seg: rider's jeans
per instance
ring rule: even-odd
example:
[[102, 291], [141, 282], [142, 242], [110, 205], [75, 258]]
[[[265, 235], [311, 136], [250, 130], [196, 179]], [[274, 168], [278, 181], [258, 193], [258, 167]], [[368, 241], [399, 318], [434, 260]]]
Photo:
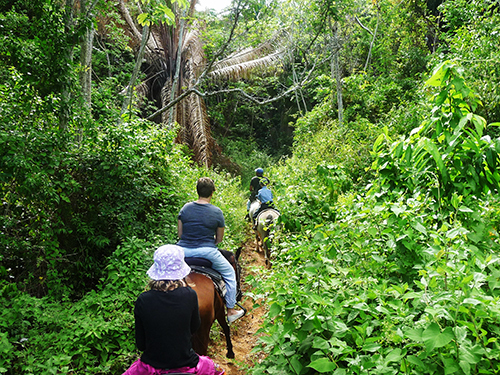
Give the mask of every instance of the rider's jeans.
[[218, 248], [212, 247], [188, 248], [183, 247], [185, 257], [195, 257], [209, 259], [212, 263], [212, 268], [220, 273], [224, 280], [226, 287], [226, 293], [225, 300], [227, 308], [234, 308], [236, 301], [236, 280], [234, 268], [221, 253]]

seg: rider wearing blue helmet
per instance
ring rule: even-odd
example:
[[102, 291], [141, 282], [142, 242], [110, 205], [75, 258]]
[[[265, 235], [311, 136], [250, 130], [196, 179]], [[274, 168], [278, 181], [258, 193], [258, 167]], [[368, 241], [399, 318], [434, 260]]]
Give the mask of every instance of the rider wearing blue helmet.
[[[260, 181], [263, 177], [264, 172], [263, 168], [259, 167], [259, 168], [255, 169], [255, 176], [251, 179], [249, 188], [250, 192], [250, 196], [248, 201], [247, 204], [247, 213], [249, 211], [251, 203], [255, 201], [257, 198], [258, 191], [260, 190]], [[247, 218], [248, 217], [248, 213], [247, 214]]]

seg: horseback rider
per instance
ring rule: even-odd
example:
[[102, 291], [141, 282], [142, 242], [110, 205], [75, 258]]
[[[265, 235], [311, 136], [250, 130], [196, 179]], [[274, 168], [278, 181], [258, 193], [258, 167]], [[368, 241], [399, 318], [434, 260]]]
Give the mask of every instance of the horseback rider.
[[177, 244], [183, 248], [186, 257], [194, 257], [203, 258], [211, 261], [213, 269], [219, 272], [224, 280], [227, 292], [225, 298], [227, 310], [227, 318], [229, 323], [233, 322], [244, 315], [244, 311], [234, 309], [236, 302], [237, 285], [235, 271], [233, 267], [226, 258], [222, 255], [217, 246], [223, 239], [225, 223], [223, 214], [221, 209], [215, 206], [210, 203], [215, 189], [214, 181], [207, 177], [201, 177], [197, 183], [198, 200], [185, 204], [180, 211], [178, 217], [178, 235], [180, 239]]
[[247, 202], [247, 219], [248, 217], [251, 203], [255, 201], [257, 198], [258, 191], [260, 190], [260, 180], [265, 177], [263, 176], [264, 172], [263, 168], [258, 167], [260, 168], [255, 169], [255, 176], [253, 176], [250, 182], [249, 188], [250, 192], [249, 200]]
[[270, 208], [274, 208], [273, 201], [273, 196], [272, 192], [268, 187], [270, 181], [266, 176], [259, 180], [260, 188], [257, 194], [257, 198], [261, 203], [260, 207], [257, 209], [253, 215], [253, 218], [256, 219], [259, 213], [266, 209]]
[[192, 349], [191, 336], [201, 325], [197, 293], [189, 285], [185, 278], [191, 271], [190, 267], [184, 262], [184, 253], [181, 247], [174, 245], [165, 245], [158, 248], [154, 254], [154, 263], [146, 273], [150, 277], [149, 290], [140, 294], [135, 303], [134, 311], [135, 323], [135, 336], [138, 349], [143, 352], [140, 358], [135, 361], [123, 375], [146, 375], [165, 374], [172, 371], [202, 375], [223, 375], [224, 371], [207, 356], [199, 355]]

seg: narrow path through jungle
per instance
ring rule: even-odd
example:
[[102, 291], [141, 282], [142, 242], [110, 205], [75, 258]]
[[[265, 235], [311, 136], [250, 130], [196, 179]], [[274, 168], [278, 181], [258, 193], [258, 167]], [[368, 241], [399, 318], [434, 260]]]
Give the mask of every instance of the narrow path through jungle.
[[251, 286], [245, 280], [248, 275], [254, 274], [265, 268], [264, 254], [256, 251], [255, 239], [252, 235], [245, 244], [240, 257], [240, 263], [242, 266], [242, 276], [241, 276], [243, 295], [242, 304], [247, 310], [247, 314], [242, 318], [231, 325], [231, 336], [235, 354], [235, 359], [229, 359], [225, 357], [226, 349], [225, 339], [221, 329], [219, 335], [211, 340], [209, 347], [209, 355], [215, 362], [220, 364], [225, 370], [227, 375], [243, 375], [250, 373], [249, 368], [263, 355], [258, 353], [251, 353], [257, 341], [256, 333], [260, 327], [263, 318], [264, 310], [264, 306], [254, 307], [255, 301], [245, 293], [251, 290]]

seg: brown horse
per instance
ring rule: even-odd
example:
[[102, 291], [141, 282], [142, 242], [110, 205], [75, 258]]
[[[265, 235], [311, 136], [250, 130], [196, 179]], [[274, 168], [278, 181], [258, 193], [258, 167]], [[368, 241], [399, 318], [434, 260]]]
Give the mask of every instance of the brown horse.
[[[209, 340], [209, 336], [212, 325], [216, 319], [223, 330], [226, 340], [227, 349], [226, 358], [234, 358], [234, 353], [230, 335], [230, 329], [226, 319], [225, 304], [224, 300], [216, 289], [212, 280], [208, 275], [192, 272], [188, 275], [187, 279], [197, 293], [201, 323], [200, 328], [194, 333], [192, 338], [193, 348], [198, 355], [207, 355]], [[235, 254], [229, 251], [220, 250], [223, 254], [235, 268], [238, 291], [240, 290], [240, 272], [237, 262], [242, 249], [240, 247]], [[237, 300], [241, 300], [241, 293], [238, 292]], [[185, 258], [188, 263], [191, 263], [189, 258]]]

